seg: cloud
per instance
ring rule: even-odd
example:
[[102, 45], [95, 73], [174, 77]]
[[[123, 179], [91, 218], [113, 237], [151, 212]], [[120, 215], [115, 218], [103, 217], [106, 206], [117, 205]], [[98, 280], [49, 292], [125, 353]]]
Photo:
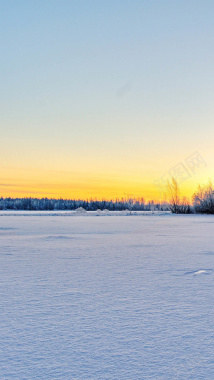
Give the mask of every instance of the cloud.
[[5, 187], [17, 187], [17, 184], [4, 183], [0, 183], [0, 186]]

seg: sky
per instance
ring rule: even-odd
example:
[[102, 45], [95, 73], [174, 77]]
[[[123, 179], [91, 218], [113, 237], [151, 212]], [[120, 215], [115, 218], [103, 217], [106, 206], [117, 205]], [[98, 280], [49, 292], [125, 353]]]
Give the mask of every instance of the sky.
[[157, 199], [161, 197], [163, 185], [169, 176], [177, 176], [183, 194], [190, 196], [199, 185], [213, 179], [214, 167], [213, 143], [214, 139], [214, 90], [214, 2], [206, 0], [113, 0], [36, 0], [0, 0], [0, 47], [1, 51], [0, 70], [0, 126], [1, 130], [0, 169], [0, 196], [26, 197], [103, 198], [112, 198], [128, 196], [142, 196], [146, 199]]

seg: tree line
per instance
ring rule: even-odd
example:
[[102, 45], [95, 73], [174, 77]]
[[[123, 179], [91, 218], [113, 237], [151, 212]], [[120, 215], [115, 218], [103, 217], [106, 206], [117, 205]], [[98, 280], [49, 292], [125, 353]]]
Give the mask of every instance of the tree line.
[[173, 213], [181, 214], [198, 213], [214, 214], [214, 188], [210, 180], [207, 184], [202, 186], [200, 185], [194, 193], [192, 197], [192, 201], [182, 196], [177, 182], [175, 178], [171, 178], [171, 180], [167, 182], [164, 195], [164, 200], [161, 202], [150, 201], [146, 203], [143, 197], [139, 198], [124, 198], [112, 200], [101, 200], [91, 199], [87, 200], [44, 198], [34, 198], [30, 197], [20, 198], [12, 198], [10, 197], [6, 198], [0, 197], [0, 210], [14, 210], [43, 211], [66, 210], [75, 210], [81, 207], [87, 211], [105, 210], [114, 211], [122, 211], [126, 210], [133, 211], [166, 211], [170, 210]]
[[105, 210], [106, 209], [110, 211], [120, 211], [127, 210], [140, 211], [161, 210], [168, 209], [167, 205], [156, 203], [152, 201], [146, 203], [143, 198], [124, 198], [112, 200], [98, 200], [94, 199], [86, 200], [65, 199], [45, 198], [34, 198], [30, 197], [24, 198], [5, 198], [1, 197], [0, 200], [0, 210], [24, 210], [35, 211], [68, 210], [75, 210], [81, 207], [87, 211]]
[[199, 213], [214, 214], [214, 189], [213, 185], [211, 181], [204, 185], [199, 185], [197, 189], [194, 193], [192, 197], [192, 203], [186, 197], [182, 197], [178, 184], [175, 178], [173, 178], [167, 182], [166, 189], [166, 197], [168, 201], [169, 209], [174, 213]]

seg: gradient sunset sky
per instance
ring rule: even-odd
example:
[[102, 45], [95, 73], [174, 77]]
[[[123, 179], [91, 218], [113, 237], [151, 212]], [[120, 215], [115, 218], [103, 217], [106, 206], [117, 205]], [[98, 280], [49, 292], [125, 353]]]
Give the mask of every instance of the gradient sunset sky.
[[[148, 199], [159, 198], [158, 181], [176, 168], [185, 168], [188, 173], [180, 188], [186, 195], [190, 195], [200, 183], [206, 183], [214, 173], [214, 2], [205, 0], [155, 0], [95, 0], [9, 0], [0, 2], [1, 56], [0, 65], [1, 85], [0, 100], [1, 150], [0, 173], [0, 196], [18, 196], [80, 198], [113, 198], [127, 195], [142, 196]], [[188, 158], [195, 156], [200, 162], [193, 169], [188, 163]]]

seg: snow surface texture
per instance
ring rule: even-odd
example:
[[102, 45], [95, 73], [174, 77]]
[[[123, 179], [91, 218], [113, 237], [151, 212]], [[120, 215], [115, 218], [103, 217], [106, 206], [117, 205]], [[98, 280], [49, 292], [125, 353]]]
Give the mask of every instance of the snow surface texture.
[[171, 212], [169, 211], [132, 211], [128, 210], [120, 211], [110, 211], [106, 209], [102, 210], [90, 211], [86, 211], [81, 207], [73, 211], [14, 211], [8, 210], [4, 211], [0, 211], [0, 216], [83, 216], [81, 215], [88, 216], [108, 216], [106, 215], [112, 216], [133, 215], [160, 215], [171, 214]]
[[0, 216], [0, 277], [1, 281], [0, 304], [1, 319], [0, 330], [0, 379], [88, 379], [116, 380], [173, 379], [214, 379], [214, 293], [213, 289], [214, 275], [214, 247], [213, 243], [214, 225], [214, 217], [193, 215], [179, 216], [173, 215], [153, 216], [149, 217], [143, 215], [106, 217], [80, 216], [76, 217], [60, 216], [9, 216]]

